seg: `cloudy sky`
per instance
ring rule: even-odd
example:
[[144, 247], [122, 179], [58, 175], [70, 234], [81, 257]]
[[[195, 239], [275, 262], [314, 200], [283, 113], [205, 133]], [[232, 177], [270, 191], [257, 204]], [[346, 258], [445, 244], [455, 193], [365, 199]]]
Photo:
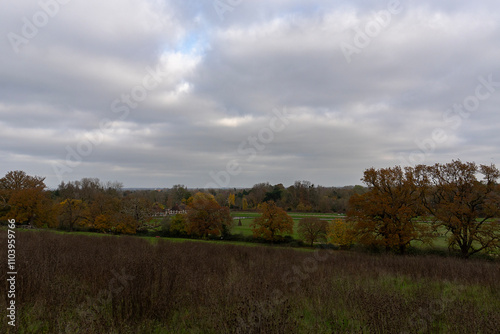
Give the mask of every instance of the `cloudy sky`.
[[237, 0], [11, 0], [0, 3], [0, 175], [12, 170], [23, 170], [32, 175], [45, 176], [48, 187], [84, 177], [123, 182], [126, 187], [170, 187], [175, 184], [197, 187], [211, 186], [248, 187], [261, 182], [290, 184], [299, 179], [326, 186], [359, 185], [364, 169], [458, 160], [500, 164], [500, 5], [498, 1], [432, 0], [405, 1]]

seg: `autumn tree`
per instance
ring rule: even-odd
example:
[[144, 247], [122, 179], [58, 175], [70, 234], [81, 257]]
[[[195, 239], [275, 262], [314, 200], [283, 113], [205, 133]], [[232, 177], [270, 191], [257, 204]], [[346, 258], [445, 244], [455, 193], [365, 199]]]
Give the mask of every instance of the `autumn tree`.
[[108, 214], [99, 215], [94, 221], [92, 225], [97, 230], [101, 232], [108, 233], [108, 232], [118, 234], [136, 234], [137, 230], [138, 224], [132, 216], [119, 212], [112, 215]]
[[118, 213], [113, 217], [114, 221], [111, 228], [111, 232], [121, 234], [135, 234], [137, 230], [138, 226], [138, 222], [131, 216], [123, 213]]
[[[89, 214], [89, 219], [94, 222], [98, 216], [102, 216], [106, 216], [111, 217], [120, 212], [123, 204], [121, 198], [112, 195], [105, 192], [100, 192], [95, 194], [93, 200], [88, 202]], [[101, 222], [103, 218], [101, 217]]]
[[[31, 176], [27, 175], [24, 171], [9, 171], [0, 181], [0, 185], [1, 189], [6, 191], [7, 194], [11, 194], [12, 192], [17, 190], [34, 188], [39, 189], [45, 189], [45, 185], [44, 180], [46, 179], [38, 176]], [[1, 195], [5, 197], [5, 193]]]
[[66, 199], [59, 204], [59, 227], [64, 229], [68, 229], [71, 231], [73, 231], [75, 227], [79, 226], [89, 221], [89, 214], [88, 207], [85, 202], [81, 200], [71, 199]]
[[4, 177], [0, 179], [0, 213], [1, 219], [14, 219], [19, 223], [27, 223], [39, 227], [46, 225], [51, 225], [54, 220], [54, 216], [53, 205], [49, 195], [45, 188], [44, 178], [36, 176], [29, 176], [23, 171], [12, 171], [7, 173]]
[[355, 223], [354, 227], [359, 242], [366, 245], [381, 246], [389, 250], [393, 250], [404, 253], [413, 240], [427, 241], [430, 234], [430, 228], [426, 225], [414, 221], [422, 212], [419, 195], [419, 190], [415, 182], [415, 170], [409, 166], [403, 170], [400, 166], [392, 168], [375, 169], [371, 168], [365, 171], [362, 181], [369, 186], [369, 191], [361, 195], [354, 195], [349, 199], [348, 220]]
[[261, 237], [270, 241], [277, 241], [282, 239], [284, 234], [293, 234], [293, 230], [294, 224], [293, 220], [283, 209], [278, 207], [272, 200], [268, 202], [265, 202], [259, 205], [258, 209], [262, 216], [256, 217], [251, 225], [254, 237]]
[[229, 233], [233, 221], [228, 208], [218, 204], [213, 195], [206, 193], [198, 192], [187, 200], [187, 204], [188, 208], [187, 213], [187, 219], [186, 230], [189, 235], [197, 235], [205, 238], [209, 235], [218, 235], [223, 236]]
[[93, 228], [100, 232], [104, 232], [105, 233], [111, 231], [114, 225], [113, 217], [111, 215], [107, 214], [101, 214], [96, 217], [95, 218], [92, 224]]
[[328, 223], [324, 220], [322, 220], [316, 217], [307, 217], [300, 220], [298, 224], [298, 234], [305, 242], [309, 243], [312, 248], [314, 242], [319, 241], [326, 241], [326, 236]]
[[354, 231], [352, 228], [351, 224], [342, 219], [335, 219], [329, 223], [327, 229], [327, 239], [329, 243], [340, 246], [341, 249], [348, 249], [354, 242]]
[[229, 193], [228, 200], [228, 206], [230, 207], [235, 205], [235, 194], [231, 193], [230, 195]]
[[[500, 224], [492, 219], [500, 217], [500, 196], [497, 181], [500, 176], [500, 171], [493, 165], [478, 165], [470, 162], [464, 163], [458, 160], [445, 164], [436, 164], [432, 166], [419, 166], [420, 175], [419, 180], [422, 190], [422, 200], [429, 213], [433, 216], [437, 228], [442, 227], [450, 233], [449, 244], [450, 249], [457, 249], [464, 258], [484, 250], [491, 250], [498, 247], [500, 243]], [[482, 175], [482, 180], [477, 180], [477, 175]]]
[[[107, 232], [135, 234], [138, 223], [146, 221], [152, 208], [149, 201], [148, 193], [133, 192], [125, 199], [122, 190], [123, 185], [118, 182], [102, 182], [97, 178], [84, 178], [79, 181], [61, 182], [54, 195], [59, 198], [60, 204], [58, 205], [60, 214], [59, 221], [60, 228], [64, 228], [73, 229], [77, 227], [85, 227], [107, 233]], [[74, 217], [75, 214], [81, 218]]]

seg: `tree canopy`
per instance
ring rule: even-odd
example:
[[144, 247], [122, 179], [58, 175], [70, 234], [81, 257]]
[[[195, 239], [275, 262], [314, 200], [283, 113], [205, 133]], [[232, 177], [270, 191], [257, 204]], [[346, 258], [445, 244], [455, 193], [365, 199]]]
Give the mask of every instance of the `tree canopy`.
[[283, 234], [293, 234], [293, 227], [294, 225], [293, 220], [282, 208], [278, 207], [274, 201], [271, 201], [262, 203], [258, 209], [262, 216], [256, 217], [251, 225], [254, 237], [261, 237], [270, 241], [277, 241], [283, 239]]
[[213, 195], [206, 193], [198, 192], [187, 200], [187, 204], [188, 208], [187, 213], [187, 224], [186, 231], [190, 234], [198, 235], [205, 238], [209, 235], [218, 235], [223, 236], [228, 233], [232, 225], [232, 219], [230, 215], [229, 208], [220, 206], [215, 199]]
[[[499, 246], [500, 240], [500, 225], [497, 219], [500, 215], [500, 190], [496, 181], [500, 176], [500, 172], [495, 166], [479, 165], [470, 162], [464, 163], [458, 160], [445, 164], [436, 164], [432, 166], [418, 166], [421, 174], [419, 182], [422, 192], [422, 201], [425, 207], [434, 219], [435, 228], [443, 227], [450, 233], [449, 240], [449, 247], [458, 250], [462, 256], [467, 257], [483, 250], [488, 250]], [[478, 175], [482, 175], [482, 180], [478, 180]]]

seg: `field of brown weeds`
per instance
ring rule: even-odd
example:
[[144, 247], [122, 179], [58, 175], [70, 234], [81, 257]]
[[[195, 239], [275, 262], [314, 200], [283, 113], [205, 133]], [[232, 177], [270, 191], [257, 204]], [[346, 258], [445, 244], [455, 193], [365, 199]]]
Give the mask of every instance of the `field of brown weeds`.
[[[409, 257], [320, 250], [308, 251], [270, 247], [252, 247], [194, 242], [172, 242], [160, 240], [156, 245], [137, 237], [99, 237], [38, 232], [21, 232], [16, 235], [17, 286], [16, 291], [17, 318], [15, 332], [3, 316], [0, 332], [39, 333], [497, 333], [500, 326], [500, 263], [476, 259], [472, 260], [431, 256]], [[2, 258], [6, 258], [7, 241], [5, 231], [1, 231], [0, 246]], [[4, 311], [7, 306], [6, 287], [4, 283], [0, 289], [0, 306]], [[1, 279], [6, 282], [6, 270], [2, 269]]]

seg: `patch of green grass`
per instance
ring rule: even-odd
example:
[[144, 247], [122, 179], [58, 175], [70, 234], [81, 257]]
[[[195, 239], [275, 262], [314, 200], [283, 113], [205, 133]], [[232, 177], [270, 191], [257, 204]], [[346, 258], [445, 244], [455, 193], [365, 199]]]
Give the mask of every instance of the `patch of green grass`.
[[[251, 226], [250, 226], [253, 222], [253, 220], [261, 215], [259, 212], [243, 211], [231, 212], [231, 216], [239, 219], [235, 219], [234, 220], [234, 224], [232, 230], [232, 234], [241, 234], [245, 236], [249, 236], [253, 235]], [[322, 213], [312, 213], [292, 212], [288, 212], [288, 215], [293, 218], [294, 224], [294, 233], [290, 236], [296, 239], [299, 239], [298, 230], [298, 225], [299, 221], [303, 218], [310, 217], [316, 217], [320, 219], [330, 221], [334, 219], [346, 217], [341, 214], [332, 213], [328, 214]], [[237, 226], [240, 219], [243, 226]]]

